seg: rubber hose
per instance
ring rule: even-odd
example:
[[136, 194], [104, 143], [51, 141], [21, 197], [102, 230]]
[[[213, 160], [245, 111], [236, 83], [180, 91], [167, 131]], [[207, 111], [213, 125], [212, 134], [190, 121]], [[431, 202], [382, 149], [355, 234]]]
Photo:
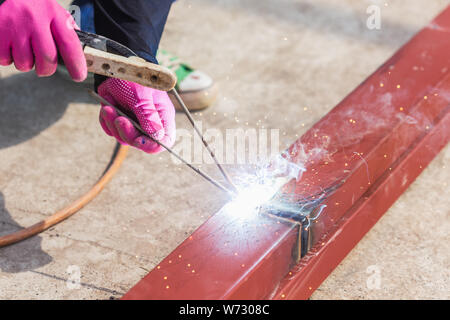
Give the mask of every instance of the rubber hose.
[[118, 145], [109, 165], [102, 176], [96, 184], [85, 194], [66, 207], [60, 210], [49, 217], [29, 227], [5, 236], [0, 237], [0, 248], [6, 246], [19, 242], [42, 232], [68, 218], [77, 212], [94, 199], [104, 188], [118, 171], [126, 157], [129, 148], [128, 146]]

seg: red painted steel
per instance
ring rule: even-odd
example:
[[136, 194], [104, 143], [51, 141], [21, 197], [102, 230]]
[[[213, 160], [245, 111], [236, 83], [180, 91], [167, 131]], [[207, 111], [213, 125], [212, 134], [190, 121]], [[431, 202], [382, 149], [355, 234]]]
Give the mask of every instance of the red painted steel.
[[[296, 227], [286, 225], [265, 217], [249, 218], [234, 216], [233, 212], [223, 209], [211, 218], [196, 231], [129, 292], [125, 295], [124, 299], [183, 299], [226, 298], [230, 297], [245, 298], [246, 296], [237, 294], [235, 290], [242, 290], [241, 285], [251, 288], [258, 287], [254, 294], [248, 293], [250, 298], [258, 298], [261, 291], [268, 294], [273, 290], [273, 285], [260, 279], [276, 276], [279, 280], [289, 271], [291, 256], [287, 254], [296, 243]], [[270, 266], [262, 268], [260, 259], [270, 259]]]
[[[450, 36], [450, 10], [450, 6], [305, 134], [288, 150], [291, 161], [305, 165], [307, 170], [299, 182], [293, 181], [283, 188], [283, 192], [295, 195], [293, 200], [303, 201], [320, 199], [327, 206], [312, 228], [314, 248], [294, 269], [293, 280], [289, 281], [285, 277], [294, 265], [293, 252], [297, 251], [298, 226], [262, 215], [245, 217], [226, 207], [211, 218], [126, 294], [123, 299], [259, 299], [271, 297], [306, 298], [345, 256], [420, 172], [449, 139], [448, 109], [450, 84]], [[280, 290], [273, 295], [283, 279]], [[419, 160], [421, 167], [413, 166]]]
[[[325, 235], [318, 242], [302, 260], [299, 264], [294, 267], [282, 281], [273, 295], [273, 299], [308, 299], [312, 293], [338, 265], [350, 251], [374, 225], [396, 200], [409, 186], [450, 139], [450, 103], [444, 113], [444, 118], [440, 119], [426, 135], [417, 141], [394, 166], [387, 170], [383, 175], [358, 201], [345, 215], [341, 220], [336, 230]], [[450, 82], [446, 88], [450, 91]]]

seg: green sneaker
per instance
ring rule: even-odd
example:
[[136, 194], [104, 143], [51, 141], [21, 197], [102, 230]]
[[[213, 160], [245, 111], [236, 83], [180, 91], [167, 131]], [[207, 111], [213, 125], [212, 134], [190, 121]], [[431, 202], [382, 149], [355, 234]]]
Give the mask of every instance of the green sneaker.
[[[160, 65], [161, 65], [173, 71], [177, 77], [177, 83], [176, 88], [189, 110], [194, 111], [204, 109], [213, 104], [217, 97], [218, 90], [216, 85], [211, 78], [202, 71], [196, 70], [187, 64], [181, 61], [181, 59], [161, 49], [157, 53], [156, 57]], [[177, 102], [171, 94], [170, 97], [177, 111], [181, 109]]]

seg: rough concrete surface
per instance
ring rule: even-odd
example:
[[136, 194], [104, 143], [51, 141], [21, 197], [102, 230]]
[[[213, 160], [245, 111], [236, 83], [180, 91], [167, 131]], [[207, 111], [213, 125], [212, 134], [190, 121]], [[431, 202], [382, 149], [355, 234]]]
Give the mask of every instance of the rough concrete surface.
[[[446, 6], [447, 0], [420, 1], [298, 0], [183, 0], [174, 4], [161, 45], [213, 76], [222, 90], [218, 102], [211, 108], [195, 115], [205, 128], [263, 127], [280, 129], [281, 148], [291, 143], [334, 106]], [[171, 162], [167, 154], [152, 156], [132, 150], [120, 172], [98, 198], [70, 219], [36, 237], [0, 250], [0, 299], [99, 299], [118, 298], [139, 280], [224, 203], [224, 196], [185, 168]], [[11, 67], [1, 67], [0, 75], [0, 236], [44, 218], [85, 192], [98, 178], [109, 161], [115, 142], [102, 133], [98, 120], [98, 107], [88, 96], [83, 88], [56, 77], [39, 79], [32, 73], [20, 74]], [[450, 299], [449, 179], [450, 149], [448, 145], [314, 294], [313, 299], [411, 299], [421, 298]], [[366, 8], [373, 2], [382, 7], [382, 28], [378, 32], [366, 29]], [[191, 128], [180, 113], [177, 118], [178, 128]], [[68, 280], [76, 278], [79, 270], [81, 286], [73, 288]], [[211, 174], [217, 174], [210, 165], [204, 165]]]

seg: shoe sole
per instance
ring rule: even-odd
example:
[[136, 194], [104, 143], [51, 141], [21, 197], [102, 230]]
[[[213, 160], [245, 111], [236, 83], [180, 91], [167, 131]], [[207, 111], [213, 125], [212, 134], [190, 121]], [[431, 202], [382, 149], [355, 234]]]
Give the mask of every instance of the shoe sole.
[[[216, 101], [218, 93], [218, 85], [214, 84], [208, 88], [196, 91], [192, 91], [180, 93], [179, 94], [182, 99], [186, 105], [187, 109], [191, 111], [196, 111], [205, 109], [212, 105]], [[169, 93], [169, 96], [174, 106], [177, 111], [182, 111], [182, 109], [178, 102], [175, 98], [173, 94]]]

